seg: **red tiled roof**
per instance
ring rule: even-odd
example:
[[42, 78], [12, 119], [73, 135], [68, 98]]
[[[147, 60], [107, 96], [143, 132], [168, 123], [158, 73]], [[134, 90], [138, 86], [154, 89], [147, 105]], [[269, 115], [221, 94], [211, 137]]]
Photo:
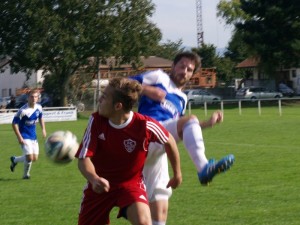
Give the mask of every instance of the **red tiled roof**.
[[258, 66], [258, 64], [259, 60], [257, 58], [251, 57], [252, 58], [248, 58], [243, 61], [236, 66], [238, 68], [253, 68]]
[[143, 66], [146, 68], [153, 67], [159, 68], [164, 67], [171, 67], [172, 65], [172, 61], [170, 60], [159, 57], [153, 56], [152, 56], [145, 58], [146, 57], [142, 57]]

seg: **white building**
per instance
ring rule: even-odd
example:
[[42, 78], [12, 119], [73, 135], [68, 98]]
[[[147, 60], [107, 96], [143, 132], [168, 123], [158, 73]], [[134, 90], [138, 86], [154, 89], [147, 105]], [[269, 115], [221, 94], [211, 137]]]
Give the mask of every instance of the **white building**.
[[[272, 89], [277, 89], [278, 84], [283, 81], [291, 88], [295, 91], [297, 95], [300, 95], [300, 68], [299, 68], [293, 67], [295, 68], [289, 68], [285, 69], [277, 70], [275, 76], [272, 77], [272, 78], [274, 82], [272, 83], [273, 87], [268, 87]], [[237, 65], [237, 68], [244, 69], [246, 69], [249, 73], [248, 72], [251, 81], [253, 85], [262, 84], [263, 81], [270, 80], [269, 76], [268, 76], [261, 71], [260, 70], [258, 66], [258, 60], [254, 58], [248, 58], [243, 61]]]
[[13, 73], [11, 72], [10, 61], [9, 59], [3, 59], [5, 60], [0, 60], [0, 97], [8, 97], [12, 95], [16, 96], [16, 90], [22, 88], [28, 87], [29, 88], [37, 88], [42, 87], [42, 85], [44, 78], [42, 72], [44, 71], [40, 70], [36, 71], [38, 72], [32, 72], [32, 73], [29, 79], [27, 81], [26, 73], [22, 72], [17, 73]]

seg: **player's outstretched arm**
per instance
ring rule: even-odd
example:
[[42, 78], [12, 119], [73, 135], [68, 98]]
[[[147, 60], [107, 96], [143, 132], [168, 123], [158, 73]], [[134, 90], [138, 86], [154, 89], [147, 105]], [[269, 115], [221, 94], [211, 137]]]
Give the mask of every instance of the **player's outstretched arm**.
[[200, 122], [200, 125], [202, 129], [205, 128], [212, 127], [217, 124], [223, 122], [223, 115], [222, 111], [218, 110], [216, 111], [215, 111], [209, 119], [204, 121]]
[[88, 157], [86, 158], [79, 158], [78, 161], [78, 167], [83, 176], [91, 183], [93, 190], [97, 193], [108, 192], [110, 187], [108, 180], [104, 179], [105, 178], [99, 177], [96, 173], [95, 168], [90, 158]]
[[161, 102], [164, 101], [166, 94], [166, 93], [163, 89], [156, 87], [148, 85], [143, 85], [142, 88], [142, 92], [141, 94], [146, 96], [151, 99], [155, 101]]
[[182, 178], [180, 162], [180, 158], [179, 153], [176, 142], [172, 135], [169, 132], [169, 139], [167, 143], [165, 145], [166, 152], [172, 168], [173, 172], [173, 176], [170, 180], [167, 186], [167, 187], [171, 187], [174, 189], [178, 187], [182, 182]]

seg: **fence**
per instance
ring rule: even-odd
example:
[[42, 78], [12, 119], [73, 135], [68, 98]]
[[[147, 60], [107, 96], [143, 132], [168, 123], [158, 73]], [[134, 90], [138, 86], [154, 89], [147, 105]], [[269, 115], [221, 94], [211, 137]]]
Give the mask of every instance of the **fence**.
[[[212, 105], [214, 106], [214, 108], [218, 105], [221, 107], [219, 108], [223, 113], [226, 105], [234, 106], [238, 107], [239, 115], [242, 115], [243, 103], [245, 103], [245, 108], [251, 106], [251, 107], [255, 106], [257, 107], [258, 115], [262, 115], [262, 102], [264, 102], [268, 104], [268, 106], [272, 105], [272, 106], [276, 105], [278, 108], [278, 112], [281, 117], [282, 113], [283, 107], [283, 102], [287, 102], [299, 105], [300, 108], [300, 97], [295, 97], [291, 98], [282, 98], [262, 99], [258, 99], [254, 100], [250, 99], [230, 99], [222, 100], [218, 102], [214, 102], [213, 104], [208, 104], [207, 102], [204, 102], [203, 105], [205, 116], [207, 116], [209, 106]], [[191, 114], [192, 106], [190, 102], [188, 105], [188, 113]]]

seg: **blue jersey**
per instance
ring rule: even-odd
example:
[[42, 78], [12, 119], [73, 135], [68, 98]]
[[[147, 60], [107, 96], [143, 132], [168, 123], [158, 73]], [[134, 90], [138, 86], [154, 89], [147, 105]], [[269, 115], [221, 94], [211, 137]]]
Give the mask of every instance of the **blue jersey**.
[[187, 102], [187, 96], [179, 89], [176, 86], [170, 78], [168, 74], [167, 74], [161, 70], [153, 70], [155, 71], [150, 71], [131, 77], [131, 78], [136, 80], [140, 82], [141, 84], [154, 86], [163, 89], [166, 93], [165, 101], [161, 102], [155, 101], [151, 99], [144, 95], [140, 99], [138, 108], [138, 112], [142, 114], [147, 115], [159, 121], [164, 121], [173, 118], [178, 118], [183, 115], [184, 115]]
[[33, 108], [31, 108], [26, 104], [20, 108], [14, 117], [12, 123], [14, 124], [18, 124], [19, 128], [19, 130], [24, 140], [25, 139], [37, 140], [36, 129], [36, 124], [38, 120], [42, 118], [42, 109], [41, 105], [37, 104], [35, 104]]

